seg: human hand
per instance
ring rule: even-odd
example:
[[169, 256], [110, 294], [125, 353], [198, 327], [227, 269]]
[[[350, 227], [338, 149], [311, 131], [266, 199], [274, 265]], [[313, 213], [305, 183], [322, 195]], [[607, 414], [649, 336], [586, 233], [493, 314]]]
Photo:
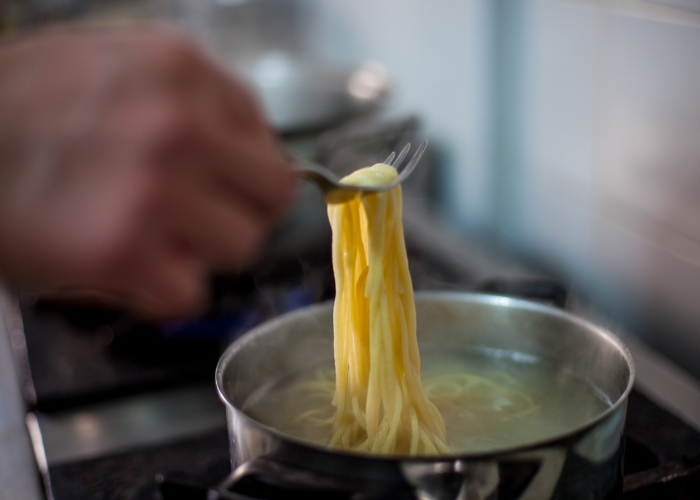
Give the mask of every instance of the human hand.
[[0, 271], [0, 277], [12, 285], [39, 290], [92, 290], [146, 314], [172, 315], [192, 313], [206, 303], [206, 279], [212, 270], [236, 268], [253, 259], [267, 230], [288, 204], [294, 186], [290, 169], [279, 152], [274, 137], [247, 91], [217, 68], [184, 39], [153, 29], [46, 33], [10, 40], [0, 46]]

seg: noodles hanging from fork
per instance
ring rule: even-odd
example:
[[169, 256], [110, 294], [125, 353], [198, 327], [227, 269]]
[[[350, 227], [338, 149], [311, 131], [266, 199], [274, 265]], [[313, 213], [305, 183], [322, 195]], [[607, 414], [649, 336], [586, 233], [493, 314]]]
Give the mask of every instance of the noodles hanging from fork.
[[[445, 424], [435, 405], [427, 398], [420, 380], [420, 361], [416, 336], [415, 306], [403, 234], [401, 187], [397, 186], [389, 191], [363, 194], [343, 203], [328, 205], [328, 213], [333, 233], [333, 265], [336, 283], [336, 298], [334, 308], [334, 346], [336, 378], [335, 394], [333, 400], [336, 410], [330, 446], [374, 453], [418, 455], [445, 453], [450, 451], [445, 441]], [[378, 164], [357, 171], [341, 180], [348, 185], [378, 186], [389, 183], [397, 177], [397, 171], [390, 165]]]

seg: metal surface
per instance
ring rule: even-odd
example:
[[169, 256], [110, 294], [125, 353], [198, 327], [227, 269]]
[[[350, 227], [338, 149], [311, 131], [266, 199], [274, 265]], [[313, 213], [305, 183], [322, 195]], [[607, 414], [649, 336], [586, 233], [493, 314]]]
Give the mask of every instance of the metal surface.
[[4, 500], [37, 500], [41, 498], [40, 488], [37, 480], [36, 465], [32, 457], [29, 439], [24, 423], [24, 415], [25, 409], [20, 390], [19, 382], [12, 357], [10, 342], [19, 342], [22, 338], [22, 323], [16, 303], [0, 287], [0, 497]]
[[[669, 360], [634, 336], [620, 332], [618, 334], [632, 354], [635, 364], [636, 375], [635, 380], [635, 388], [639, 391], [698, 431], [700, 431], [700, 382]], [[571, 305], [578, 315], [582, 315], [596, 324], [605, 324], [605, 319], [588, 308], [582, 308], [575, 302]], [[612, 325], [609, 329], [615, 329]]]
[[217, 388], [227, 410], [233, 466], [241, 466], [264, 458], [290, 468], [282, 479], [272, 474], [261, 479], [286, 483], [291, 489], [301, 487], [292, 480], [295, 468], [318, 476], [325, 485], [335, 481], [369, 496], [381, 491], [413, 488], [421, 498], [442, 499], [468, 498], [485, 499], [497, 495], [517, 499], [582, 498], [591, 499], [616, 498], [622, 495], [622, 443], [625, 411], [634, 376], [632, 357], [622, 343], [608, 332], [570, 314], [540, 304], [503, 297], [478, 294], [437, 292], [416, 294], [419, 342], [463, 349], [475, 347], [526, 353], [555, 362], [557, 369], [566, 370], [588, 381], [610, 398], [613, 405], [588, 423], [565, 434], [526, 446], [487, 453], [411, 458], [371, 456], [319, 447], [284, 435], [251, 419], [239, 409], [248, 397], [263, 385], [286, 375], [332, 362], [332, 306], [329, 302], [278, 318], [257, 328], [233, 344], [221, 358], [216, 374]]
[[[345, 184], [331, 171], [321, 166], [305, 160], [300, 160], [301, 166], [297, 168], [296, 172], [300, 177], [315, 182], [323, 192], [328, 203], [341, 203], [361, 193], [371, 193], [387, 191], [403, 183], [411, 174], [417, 166], [427, 147], [428, 141], [424, 140], [410, 161], [393, 182], [380, 186], [361, 186]], [[394, 167], [398, 170], [410, 149], [410, 142], [401, 151], [397, 157], [393, 152], [383, 163]]]
[[47, 414], [39, 412], [30, 413], [27, 418], [38, 462], [46, 468], [60, 464], [102, 456], [137, 447], [166, 442], [202, 433], [225, 426], [225, 416], [212, 385], [208, 383], [184, 388], [160, 391], [103, 403], [83, 406], [77, 409]]

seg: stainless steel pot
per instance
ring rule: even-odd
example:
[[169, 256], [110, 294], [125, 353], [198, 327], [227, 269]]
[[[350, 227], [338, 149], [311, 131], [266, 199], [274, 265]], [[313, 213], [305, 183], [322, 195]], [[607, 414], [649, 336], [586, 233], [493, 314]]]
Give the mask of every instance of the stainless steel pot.
[[416, 293], [419, 343], [491, 350], [495, 352], [523, 353], [543, 358], [591, 383], [612, 402], [611, 406], [586, 424], [567, 433], [525, 446], [488, 453], [416, 458], [370, 456], [319, 447], [282, 434], [248, 417], [240, 408], [252, 393], [274, 380], [333, 361], [332, 303], [325, 303], [293, 312], [262, 325], [232, 344], [223, 355], [216, 370], [216, 385], [227, 412], [233, 473], [218, 489], [219, 498], [253, 499], [245, 492], [262, 491], [271, 497], [342, 498], [357, 500], [374, 498], [463, 499], [588, 499], [606, 499], [622, 497], [622, 462], [627, 399], [633, 383], [634, 365], [628, 349], [609, 332], [566, 312], [537, 303], [493, 295], [444, 292]]

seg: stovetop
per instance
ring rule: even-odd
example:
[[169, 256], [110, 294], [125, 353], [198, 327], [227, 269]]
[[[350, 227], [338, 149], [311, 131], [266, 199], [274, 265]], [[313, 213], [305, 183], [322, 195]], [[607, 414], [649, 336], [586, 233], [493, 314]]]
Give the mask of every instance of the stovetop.
[[[156, 499], [169, 500], [206, 499], [207, 490], [223, 479], [230, 470], [230, 464], [227, 433], [224, 427], [166, 445], [145, 447], [90, 460], [70, 462], [51, 467], [48, 474], [55, 500], [72, 499], [98, 500], [109, 499], [151, 500]], [[674, 500], [697, 499], [700, 491], [700, 433], [652, 402], [637, 390], [630, 395], [626, 432], [624, 499], [629, 500], [655, 499]]]
[[[334, 291], [327, 233], [314, 248], [264, 261], [254, 270], [234, 276], [218, 276], [212, 283], [214, 302], [208, 313], [196, 319], [146, 324], [120, 311], [43, 301], [21, 303], [24, 338], [12, 340], [26, 401], [31, 411], [26, 418], [48, 499], [200, 499], [230, 471], [224, 408], [216, 396], [213, 380], [214, 367], [223, 349], [237, 336], [273, 316], [333, 297]], [[419, 191], [405, 190], [404, 223], [412, 279], [416, 289], [482, 290], [526, 296], [564, 307], [567, 298], [564, 289], [533, 269], [504, 260], [451, 234], [429, 213]], [[677, 499], [700, 498], [700, 433], [635, 390], [630, 397], [627, 425], [625, 499], [652, 498]], [[310, 154], [341, 172], [345, 167], [368, 163], [415, 136], [417, 125], [414, 119], [407, 119], [374, 129], [364, 126], [323, 135]], [[425, 179], [415, 178], [420, 186], [430, 185]]]
[[[93, 397], [88, 405], [81, 400], [62, 405], [39, 403], [27, 419], [35, 445], [40, 442], [39, 459], [46, 487], [52, 500], [75, 499], [206, 499], [207, 491], [228, 475], [230, 464], [224, 409], [217, 399], [211, 377], [214, 359], [206, 368], [209, 380], [197, 383], [197, 377], [191, 378], [186, 385], [170, 383], [171, 387], [120, 398]], [[700, 493], [700, 432], [656, 404], [636, 389], [630, 397], [626, 428], [627, 440], [625, 452], [625, 499], [696, 499]], [[451, 271], [450, 267], [426, 253], [423, 241], [409, 222], [406, 234], [411, 271], [416, 289], [463, 289], [485, 288], [493, 291], [531, 295], [563, 305], [562, 289], [547, 280], [475, 279], [475, 274]], [[298, 260], [298, 268], [306, 272], [290, 273], [287, 280], [274, 279], [284, 284], [272, 304], [285, 304], [283, 311], [332, 296], [333, 292], [329, 258], [316, 255], [313, 261]], [[40, 309], [31, 313], [37, 316], [45, 316], [57, 322], [55, 311]], [[123, 423], [136, 415], [144, 418], [142, 422]], [[210, 332], [198, 340], [209, 342], [215, 336]], [[266, 315], [273, 315], [281, 309], [268, 309]], [[192, 419], [186, 413], [193, 408]], [[169, 434], [167, 428], [177, 429]], [[71, 323], [64, 318], [63, 325]], [[197, 336], [189, 339], [196, 343]]]
[[[208, 362], [196, 367], [206, 371], [209, 379], [198, 383], [199, 377], [190, 377], [185, 385], [170, 380], [157, 391], [131, 392], [128, 396], [104, 398], [99, 392], [102, 382], [93, 384], [98, 397], [75, 398], [59, 404], [38, 400], [28, 422], [50, 499], [205, 499], [208, 490], [229, 473], [230, 464], [224, 409], [217, 399], [211, 376], [218, 351]], [[635, 390], [631, 395], [627, 419], [627, 443], [625, 457], [625, 499], [652, 498], [675, 499], [697, 498], [700, 493], [700, 433]], [[534, 294], [554, 302], [562, 302], [561, 288], [542, 280], [477, 280], [467, 272], [451, 272], [449, 267], [427, 255], [408, 223], [406, 233], [411, 269], [416, 289], [474, 289], [476, 281], [489, 290]], [[332, 275], [326, 262], [316, 256], [314, 278], [309, 282], [309, 262], [299, 261], [307, 272], [295, 274], [297, 281], [289, 279], [271, 303], [285, 304], [287, 309], [332, 296]], [[31, 327], [42, 321], [57, 321], [55, 312], [41, 309], [32, 311], [26, 337], [31, 338]], [[215, 336], [211, 331], [200, 338], [193, 336], [188, 341], [210, 343]], [[117, 353], [108, 349], [112, 367], [117, 366]], [[99, 328], [81, 335], [99, 336]], [[162, 342], [170, 342], [161, 325]], [[280, 309], [268, 309], [266, 315], [276, 314]], [[181, 374], [189, 375], [192, 367], [185, 367]], [[133, 370], [125, 380], [132, 384]], [[227, 339], [217, 339], [218, 349]], [[61, 323], [68, 326], [71, 322], [64, 318]], [[144, 371], [151, 377], [152, 367]], [[200, 325], [200, 329], [217, 329]]]

